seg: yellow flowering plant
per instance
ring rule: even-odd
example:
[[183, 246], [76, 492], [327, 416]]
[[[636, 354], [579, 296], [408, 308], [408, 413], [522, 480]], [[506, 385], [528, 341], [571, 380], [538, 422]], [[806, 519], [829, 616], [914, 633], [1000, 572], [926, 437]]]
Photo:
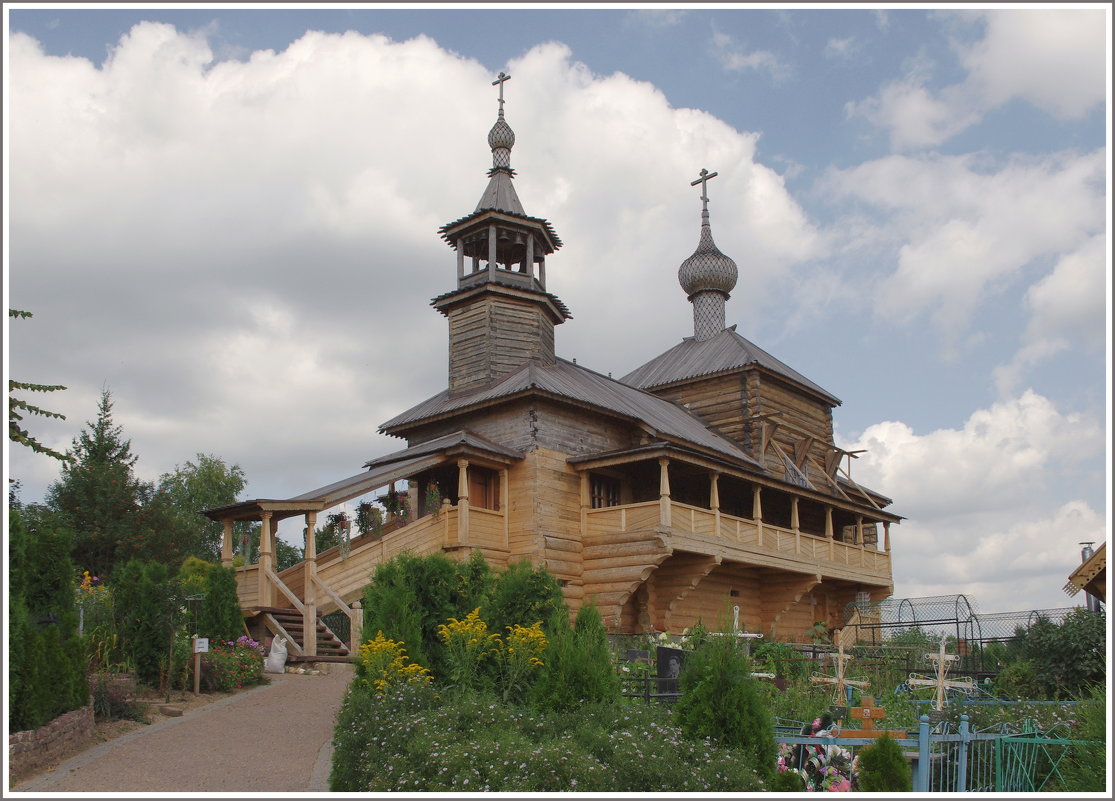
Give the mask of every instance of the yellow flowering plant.
[[406, 655], [403, 642], [398, 642], [385, 638], [381, 630], [374, 639], [362, 644], [359, 649], [359, 660], [357, 664], [357, 679], [366, 687], [381, 695], [385, 694], [391, 685], [410, 683], [425, 683], [433, 680], [429, 670], [415, 663], [407, 664], [410, 659]]
[[542, 630], [542, 622], [536, 622], [527, 628], [517, 624], [507, 627], [507, 636], [500, 641], [498, 664], [500, 681], [500, 688], [504, 701], [510, 701], [513, 695], [526, 691], [533, 673], [544, 664], [541, 658], [547, 647], [548, 641]]
[[445, 659], [449, 674], [447, 678], [452, 685], [476, 689], [483, 680], [483, 668], [486, 662], [499, 653], [499, 634], [489, 634], [487, 624], [479, 617], [479, 608], [476, 608], [463, 619], [449, 618], [448, 623], [438, 626], [437, 632], [445, 647]]

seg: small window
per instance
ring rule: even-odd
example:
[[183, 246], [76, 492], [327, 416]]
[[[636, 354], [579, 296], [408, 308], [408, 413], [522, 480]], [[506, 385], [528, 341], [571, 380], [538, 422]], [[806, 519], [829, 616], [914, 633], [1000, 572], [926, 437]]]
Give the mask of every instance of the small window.
[[601, 476], [594, 475], [591, 479], [590, 487], [591, 491], [591, 508], [605, 508], [619, 505], [620, 486], [617, 480]]

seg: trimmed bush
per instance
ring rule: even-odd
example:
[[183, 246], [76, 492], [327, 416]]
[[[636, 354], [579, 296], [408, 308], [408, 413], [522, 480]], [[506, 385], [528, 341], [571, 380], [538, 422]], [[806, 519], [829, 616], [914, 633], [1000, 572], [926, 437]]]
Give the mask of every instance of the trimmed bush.
[[750, 677], [750, 664], [742, 643], [731, 637], [713, 637], [688, 657], [680, 679], [681, 696], [676, 704], [678, 723], [687, 736], [696, 739], [706, 738], [721, 745], [740, 749], [768, 776], [773, 772], [777, 757], [772, 719], [763, 701], [756, 681]]
[[134, 667], [137, 681], [152, 687], [163, 688], [172, 671], [171, 661], [177, 620], [181, 610], [181, 596], [177, 581], [172, 578], [166, 565], [159, 563], [145, 563], [134, 560], [117, 569], [113, 581], [118, 628], [124, 649]]
[[444, 675], [445, 667], [442, 647], [437, 634], [438, 626], [453, 618], [462, 619], [472, 610], [483, 605], [489, 588], [490, 573], [481, 553], [477, 550], [467, 562], [458, 565], [440, 552], [423, 557], [405, 553], [378, 566], [363, 595], [365, 619], [362, 641], [372, 640], [380, 631], [389, 639], [405, 642], [410, 660], [429, 667], [436, 676]]
[[487, 621], [493, 632], [503, 635], [509, 626], [516, 625], [529, 626], [537, 622], [546, 623], [556, 613], [565, 611], [564, 597], [562, 589], [556, 578], [543, 567], [534, 568], [529, 561], [523, 560], [511, 564], [504, 572], [496, 574], [493, 580], [489, 599], [481, 610], [482, 618]]
[[563, 610], [552, 616], [547, 627], [550, 638], [543, 661], [543, 665], [529, 695], [531, 704], [542, 711], [571, 711], [584, 704], [614, 703], [620, 696], [620, 680], [614, 664], [599, 611], [592, 604], [586, 604], [579, 610], [572, 627], [568, 624], [568, 613]]
[[77, 616], [74, 588], [75, 569], [69, 555], [73, 538], [67, 530], [56, 527], [49, 516], [34, 507], [18, 508], [12, 505], [9, 509], [9, 677], [8, 687], [10, 727], [12, 731], [35, 729], [60, 715], [83, 706], [88, 698], [82, 643], [76, 632]]
[[244, 621], [238, 598], [235, 569], [212, 564], [205, 575], [205, 601], [201, 604], [198, 616], [198, 636], [221, 641], [234, 641], [244, 633]]
[[910, 792], [912, 788], [912, 775], [910, 767], [899, 746], [889, 735], [884, 735], [876, 739], [876, 743], [861, 750], [858, 756], [858, 789], [864, 792]]

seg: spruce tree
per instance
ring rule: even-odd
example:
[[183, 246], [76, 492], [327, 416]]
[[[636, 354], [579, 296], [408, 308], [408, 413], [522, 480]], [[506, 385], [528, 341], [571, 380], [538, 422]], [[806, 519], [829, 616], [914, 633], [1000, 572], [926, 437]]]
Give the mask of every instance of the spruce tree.
[[66, 525], [75, 532], [73, 558], [80, 567], [102, 576], [107, 575], [115, 564], [124, 561], [136, 548], [140, 525], [140, 501], [144, 494], [144, 487], [132, 473], [137, 457], [131, 453], [130, 440], [123, 439], [122, 428], [113, 423], [111, 393], [103, 390], [96, 417], [73, 441], [69, 462], [63, 465], [61, 479], [50, 486], [46, 499], [49, 507], [59, 513]]

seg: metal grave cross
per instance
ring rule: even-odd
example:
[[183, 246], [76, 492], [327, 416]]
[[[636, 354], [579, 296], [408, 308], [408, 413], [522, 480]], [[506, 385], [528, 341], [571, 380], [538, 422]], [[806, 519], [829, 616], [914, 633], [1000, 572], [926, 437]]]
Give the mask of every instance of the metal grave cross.
[[503, 113], [504, 98], [503, 93], [503, 84], [512, 77], [502, 72], [501, 72], [495, 81], [492, 82], [492, 85], [499, 85], [499, 113]]
[[952, 663], [960, 660], [958, 655], [946, 653], [946, 643], [942, 637], [938, 654], [925, 654], [925, 658], [935, 663], [936, 677], [932, 679], [925, 678], [916, 674], [911, 674], [907, 681], [909, 686], [926, 686], [935, 687], [934, 709], [941, 712], [947, 704], [946, 699], [946, 689], [976, 690], [975, 686], [971, 679], [947, 679], [947, 673]]
[[845, 679], [846, 663], [853, 658], [851, 654], [844, 654], [843, 638], [837, 637], [838, 653], [829, 655], [835, 660], [835, 677], [815, 675], [810, 678], [811, 683], [818, 684], [831, 684], [834, 688], [833, 702], [837, 705], [842, 705], [848, 702], [847, 693], [847, 687], [856, 687], [862, 689], [868, 686], [870, 682]]
[[703, 209], [707, 211], [708, 196], [707, 195], [707, 181], [719, 175], [716, 171], [711, 173], [703, 167], [700, 172], [700, 177], [696, 180], [691, 182], [691, 186], [696, 186], [698, 183], [702, 185], [702, 192], [701, 197]]

